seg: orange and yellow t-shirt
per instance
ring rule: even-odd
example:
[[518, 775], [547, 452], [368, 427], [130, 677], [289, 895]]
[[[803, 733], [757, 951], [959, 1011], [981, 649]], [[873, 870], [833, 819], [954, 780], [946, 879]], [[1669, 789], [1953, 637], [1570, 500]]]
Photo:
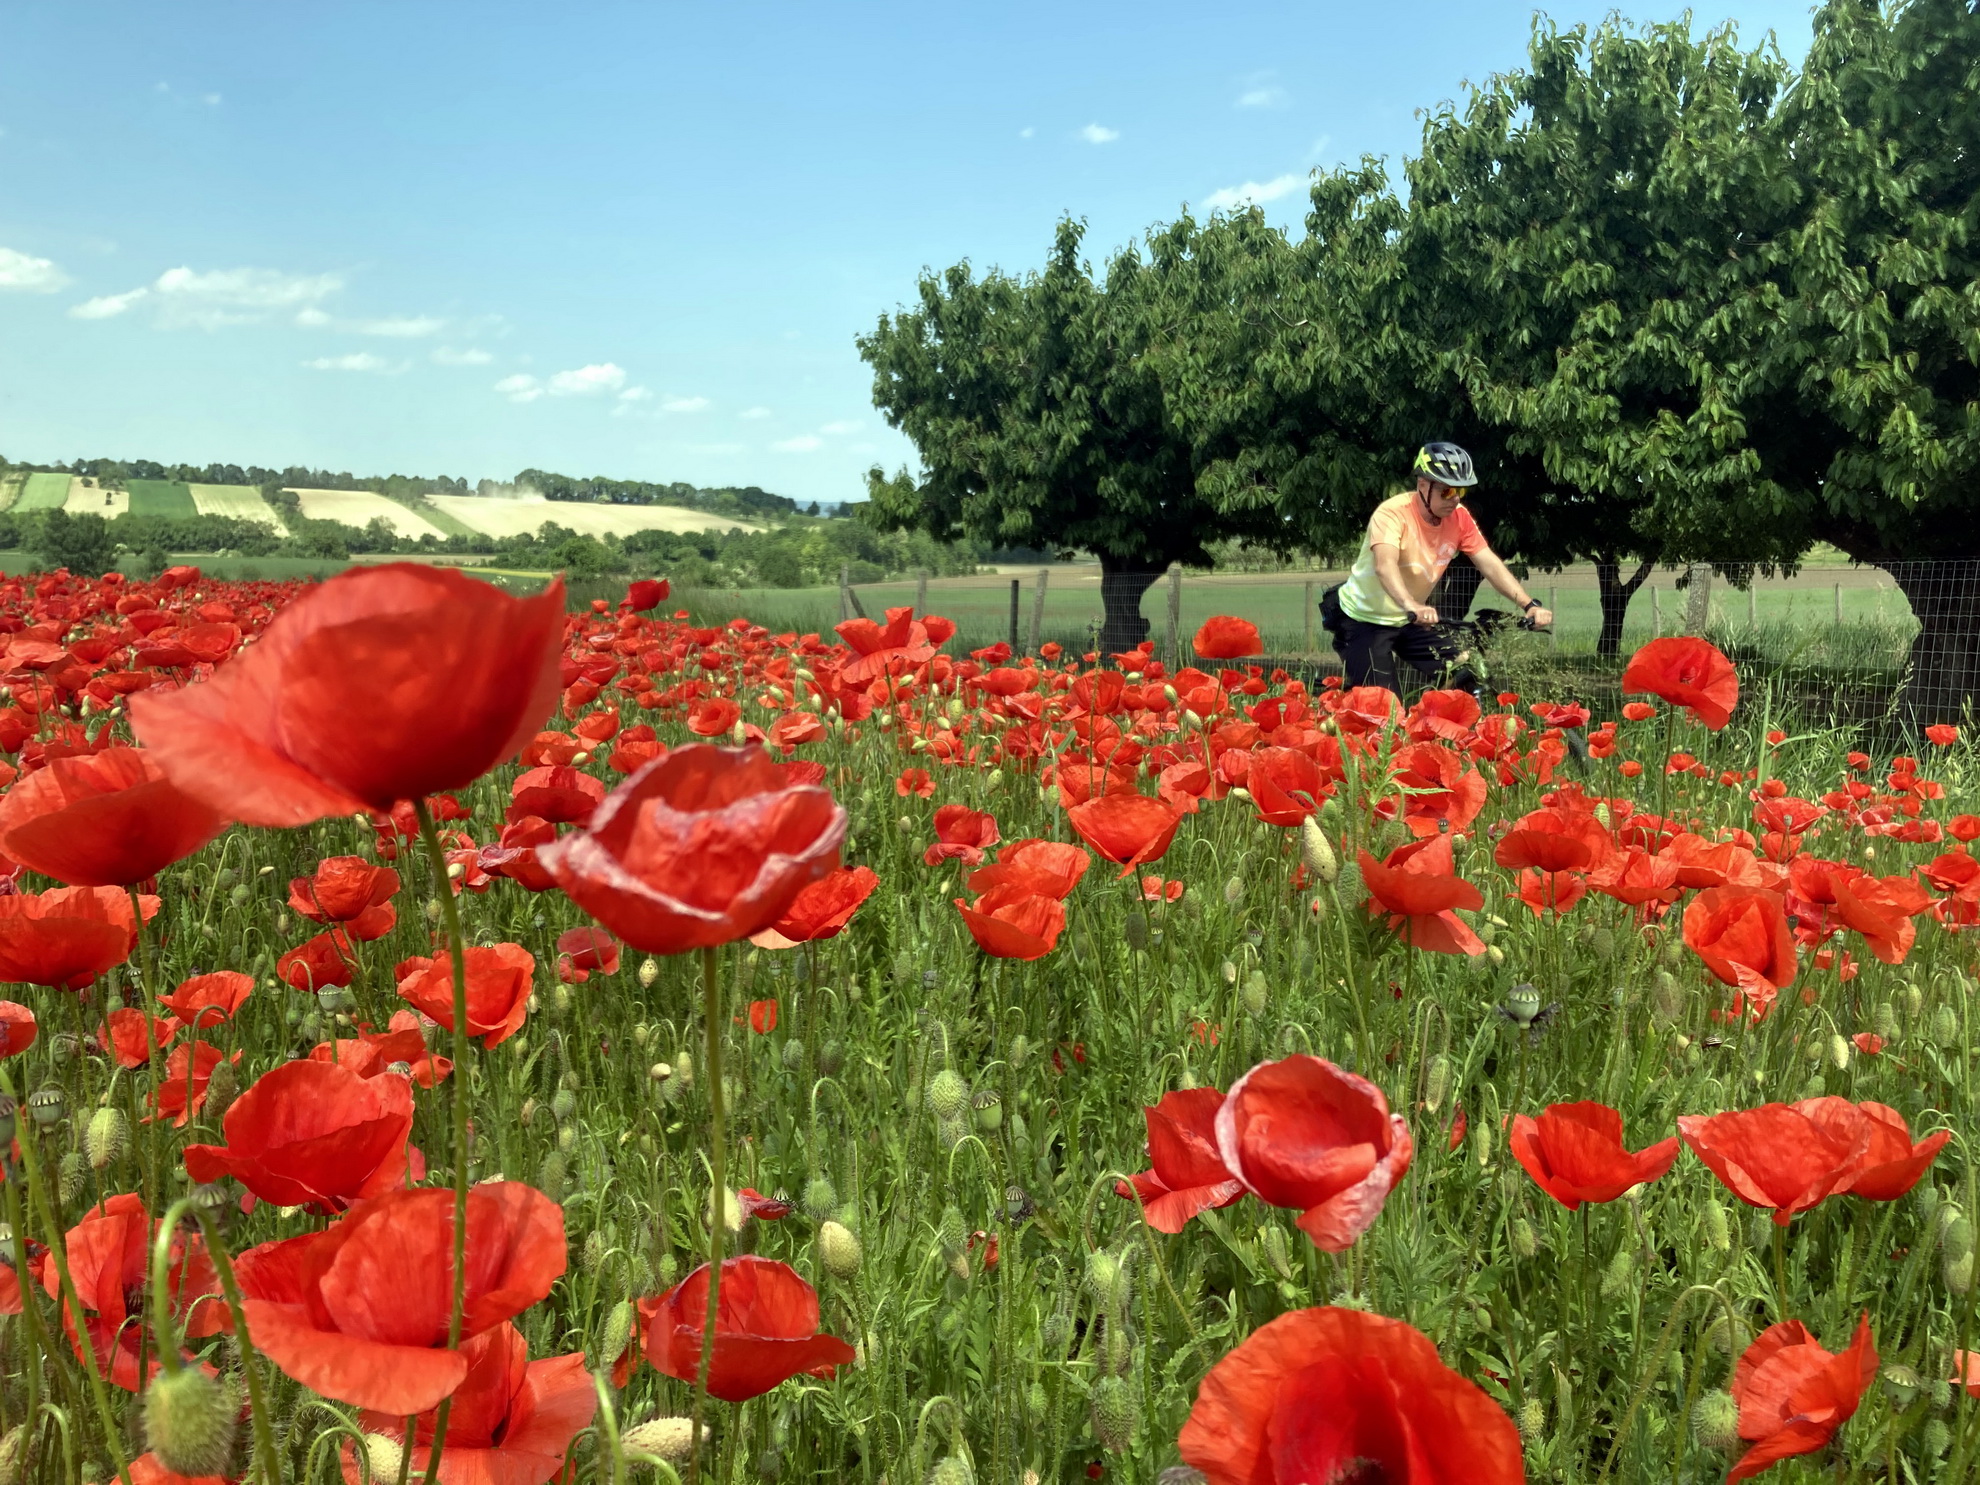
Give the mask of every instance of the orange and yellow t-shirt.
[[1407, 623], [1410, 615], [1387, 594], [1375, 570], [1373, 546], [1379, 542], [1398, 548], [1399, 567], [1405, 588], [1418, 603], [1424, 602], [1457, 553], [1472, 554], [1489, 548], [1470, 512], [1461, 505], [1438, 525], [1430, 525], [1415, 491], [1404, 491], [1384, 501], [1372, 515], [1356, 561], [1339, 594], [1340, 607], [1349, 616], [1364, 622], [1395, 626]]

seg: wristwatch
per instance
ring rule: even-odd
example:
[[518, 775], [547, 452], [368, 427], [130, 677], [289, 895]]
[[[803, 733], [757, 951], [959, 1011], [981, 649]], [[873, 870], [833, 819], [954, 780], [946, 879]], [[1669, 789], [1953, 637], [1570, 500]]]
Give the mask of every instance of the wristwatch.
[[1542, 606], [1540, 600], [1536, 598], [1531, 598], [1522, 607], [1522, 612], [1529, 612], [1538, 607]]

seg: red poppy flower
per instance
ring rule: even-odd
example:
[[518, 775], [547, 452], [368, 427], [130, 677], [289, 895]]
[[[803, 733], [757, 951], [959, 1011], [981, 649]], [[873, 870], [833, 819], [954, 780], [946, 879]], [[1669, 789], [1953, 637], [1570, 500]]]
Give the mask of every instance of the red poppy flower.
[[1251, 757], [1244, 781], [1260, 821], [1269, 825], [1294, 828], [1317, 812], [1332, 790], [1318, 762], [1305, 752], [1290, 748], [1271, 747], [1259, 750]]
[[1894, 1201], [1911, 1190], [1950, 1138], [1950, 1130], [1940, 1130], [1913, 1144], [1905, 1117], [1888, 1106], [1877, 1102], [1852, 1103], [1835, 1095], [1799, 1101], [1792, 1106], [1839, 1142], [1864, 1147], [1841, 1192], [1876, 1201]]
[[336, 856], [321, 860], [312, 876], [291, 879], [288, 906], [299, 914], [316, 922], [349, 922], [392, 897], [400, 888], [400, 877], [394, 868], [380, 866], [357, 856]]
[[1835, 898], [1836, 917], [1847, 927], [1859, 932], [1874, 955], [1887, 964], [1902, 964], [1915, 940], [1916, 928], [1912, 918], [1932, 907], [1933, 900], [1911, 876], [1899, 875], [1877, 878], [1866, 874], [1836, 881]]
[[1847, 1188], [1859, 1171], [1871, 1137], [1865, 1124], [1832, 1119], [1820, 1123], [1797, 1105], [1767, 1104], [1757, 1108], [1705, 1116], [1686, 1115], [1678, 1117], [1679, 1134], [1730, 1192], [1748, 1205], [1772, 1211], [1774, 1223], [1785, 1226], [1794, 1215]]
[[393, 1064], [404, 1063], [414, 1083], [430, 1090], [447, 1077], [453, 1065], [449, 1059], [434, 1055], [427, 1046], [420, 1018], [414, 1011], [403, 1009], [392, 1014], [387, 1032], [375, 1033], [367, 1026], [357, 1027], [357, 1036], [319, 1043], [309, 1054], [313, 1060], [336, 1062], [363, 1077], [370, 1078], [392, 1071]]
[[132, 724], [172, 783], [230, 816], [250, 824], [290, 826], [465, 786], [530, 740], [556, 705], [565, 614], [561, 581], [533, 599], [517, 599], [488, 583], [445, 568], [395, 562], [334, 577], [284, 609], [251, 645], [200, 684], [167, 692], [154, 688], [132, 697]]
[[224, 1023], [234, 1015], [253, 991], [253, 976], [237, 971], [222, 970], [192, 977], [183, 982], [169, 995], [160, 997], [160, 1004], [171, 1011], [178, 1020], [197, 1029]]
[[1481, 715], [1479, 701], [1469, 693], [1456, 690], [1438, 689], [1425, 692], [1405, 717], [1405, 727], [1413, 740], [1424, 741], [1437, 737], [1455, 743], [1466, 738]]
[[1391, 927], [1401, 931], [1406, 941], [1416, 947], [1439, 953], [1481, 955], [1486, 947], [1469, 926], [1456, 916], [1456, 909], [1475, 910], [1483, 906], [1483, 895], [1475, 885], [1455, 876], [1450, 837], [1438, 836], [1399, 847], [1380, 863], [1364, 850], [1357, 854], [1373, 908], [1388, 914]]
[[851, 868], [841, 868], [803, 888], [780, 919], [770, 928], [752, 936], [752, 942], [761, 947], [780, 948], [836, 937], [878, 885], [878, 875], [865, 865]]
[[1176, 902], [1183, 897], [1186, 885], [1183, 880], [1165, 880], [1158, 875], [1150, 875], [1141, 877], [1140, 887], [1143, 900], [1155, 902]]
[[1398, 751], [1393, 760], [1393, 780], [1405, 793], [1384, 798], [1380, 812], [1389, 819], [1399, 815], [1415, 836], [1428, 837], [1446, 831], [1463, 831], [1475, 819], [1485, 800], [1488, 785], [1477, 769], [1467, 769], [1459, 755], [1437, 743], [1415, 743]]
[[931, 798], [935, 790], [934, 783], [927, 770], [911, 767], [903, 770], [895, 782], [896, 794], [903, 798], [913, 795], [923, 798]]
[[1200, 658], [1219, 660], [1238, 659], [1263, 653], [1262, 639], [1256, 626], [1248, 620], [1227, 616], [1212, 616], [1195, 633], [1192, 643], [1194, 652]]
[[11, 1001], [0, 1001], [0, 1058], [12, 1057], [27, 1050], [34, 1042], [39, 1032], [33, 1012], [27, 1007]]
[[16, 781], [0, 801], [0, 853], [36, 872], [73, 886], [107, 887], [138, 883], [198, 850], [217, 835], [225, 822], [221, 814], [168, 782], [157, 761], [140, 749], [115, 745], [96, 753], [57, 758]]
[[[513, 1324], [506, 1321], [462, 1343], [461, 1354], [467, 1363], [466, 1377], [452, 1398], [438, 1479], [445, 1485], [546, 1485], [562, 1472], [572, 1441], [595, 1417], [598, 1395], [581, 1352], [530, 1362], [526, 1340]], [[408, 1460], [410, 1477], [419, 1478], [427, 1467], [438, 1415], [436, 1408], [417, 1416]], [[365, 1430], [406, 1444], [405, 1418], [367, 1410], [360, 1419]], [[343, 1474], [348, 1485], [358, 1485], [363, 1476], [351, 1442], [344, 1445]]]
[[[727, 1402], [740, 1402], [763, 1394], [799, 1373], [829, 1378], [836, 1367], [855, 1360], [854, 1348], [834, 1335], [819, 1333], [820, 1310], [815, 1290], [789, 1265], [754, 1256], [740, 1256], [723, 1261], [708, 1393]], [[697, 1378], [705, 1326], [709, 1269], [704, 1263], [660, 1297], [640, 1300], [638, 1336], [634, 1347], [664, 1375], [691, 1382]]]
[[1586, 895], [1588, 888], [1585, 876], [1571, 872], [1545, 872], [1528, 868], [1519, 874], [1519, 899], [1538, 917], [1548, 913], [1565, 914]]
[[1677, 886], [1687, 889], [1734, 886], [1749, 887], [1764, 885], [1761, 868], [1750, 850], [1733, 841], [1714, 844], [1691, 832], [1682, 832], [1669, 839], [1661, 854], [1677, 867]]
[[[151, 1047], [163, 1048], [169, 1044], [180, 1028], [178, 1022], [168, 1017], [151, 1019], [142, 1009], [118, 1008], [110, 1011], [97, 1034], [98, 1043], [120, 1067], [132, 1069], [148, 1065]], [[147, 1025], [152, 1033], [148, 1041], [146, 1034]]]
[[1720, 982], [1738, 987], [1758, 1010], [1764, 1011], [1777, 992], [1793, 982], [1798, 968], [1794, 938], [1786, 922], [1782, 894], [1762, 888], [1728, 886], [1703, 890], [1686, 908], [1683, 920], [1684, 939]]
[[1521, 817], [1498, 843], [1493, 855], [1497, 865], [1511, 870], [1533, 869], [1549, 873], [1589, 870], [1607, 858], [1613, 850], [1613, 842], [1594, 816], [1577, 811], [1540, 809]]
[[1484, 1390], [1444, 1365], [1430, 1339], [1402, 1321], [1358, 1310], [1321, 1306], [1280, 1315], [1251, 1334], [1206, 1374], [1178, 1441], [1182, 1459], [1205, 1474], [1209, 1485], [1301, 1485], [1365, 1479], [1438, 1485], [1519, 1485], [1525, 1479], [1519, 1430]]
[[823, 787], [790, 784], [764, 751], [689, 745], [639, 770], [609, 795], [588, 828], [538, 849], [538, 857], [566, 894], [625, 941], [647, 952], [672, 953], [741, 939], [775, 923], [805, 886], [834, 870], [846, 828], [846, 813]]
[[981, 893], [1002, 885], [1020, 885], [1024, 890], [1061, 901], [1066, 899], [1090, 867], [1092, 858], [1081, 846], [1028, 837], [1007, 846], [994, 864], [980, 868], [967, 879], [971, 890]]
[[174, 1128], [181, 1128], [204, 1108], [214, 1070], [224, 1060], [237, 1065], [243, 1056], [238, 1050], [225, 1057], [219, 1048], [207, 1043], [194, 1041], [178, 1044], [167, 1059], [163, 1075], [150, 1097], [153, 1114], [146, 1117], [146, 1123], [158, 1118], [169, 1118]]
[[[80, 1329], [86, 1331], [99, 1366], [110, 1383], [134, 1393], [159, 1370], [156, 1341], [143, 1320], [148, 1297], [151, 1248], [157, 1226], [138, 1195], [120, 1193], [91, 1208], [64, 1237], [65, 1258], [83, 1311]], [[201, 1239], [179, 1227], [172, 1240], [168, 1279], [173, 1311], [190, 1339], [215, 1335], [225, 1324], [224, 1305], [196, 1302], [219, 1293], [218, 1279]], [[46, 1292], [60, 1303], [64, 1328], [79, 1358], [82, 1352], [77, 1315], [60, 1295], [60, 1278], [51, 1254], [41, 1255], [36, 1273]], [[146, 1351], [148, 1365], [140, 1376], [140, 1350]]]
[[1149, 1226], [1166, 1233], [1179, 1233], [1198, 1212], [1230, 1205], [1242, 1197], [1245, 1188], [1224, 1165], [1217, 1147], [1216, 1116], [1225, 1096], [1215, 1088], [1195, 1088], [1169, 1092], [1154, 1106], [1143, 1109], [1152, 1169], [1115, 1184], [1116, 1193], [1127, 1199], [1139, 1194]]
[[1588, 874], [1590, 889], [1632, 906], [1642, 907], [1651, 903], [1672, 903], [1682, 892], [1678, 884], [1679, 864], [1674, 860], [1650, 854], [1638, 846], [1627, 846], [1602, 862]]
[[484, 871], [506, 877], [533, 893], [551, 890], [556, 884], [541, 863], [537, 848], [556, 840], [555, 827], [546, 821], [531, 816], [505, 825], [497, 843], [482, 848], [478, 854], [479, 864]]
[[1120, 876], [1126, 877], [1138, 866], [1160, 860], [1172, 842], [1182, 816], [1167, 802], [1132, 792], [1106, 794], [1070, 808], [1067, 816], [1077, 833], [1106, 859], [1122, 864]]
[[130, 1462], [130, 1476], [132, 1485], [237, 1485], [236, 1481], [220, 1475], [187, 1476], [167, 1469], [153, 1453], [145, 1453]]
[[[63, 887], [39, 894], [14, 893], [0, 897], [0, 980], [31, 983], [54, 988], [80, 989], [129, 956], [136, 944], [136, 921], [127, 892], [108, 887]], [[147, 921], [158, 912], [159, 898], [147, 896], [140, 898]]]
[[775, 1030], [778, 1023], [778, 1002], [774, 999], [759, 999], [750, 1001], [748, 1009], [748, 1020], [751, 1033], [758, 1035], [766, 1035]]
[[336, 1063], [305, 1058], [283, 1063], [261, 1077], [228, 1108], [224, 1119], [225, 1145], [188, 1145], [183, 1156], [188, 1175], [196, 1182], [213, 1182], [231, 1174], [258, 1198], [280, 1206], [306, 1206], [318, 1213], [339, 1212], [358, 1199], [378, 1195], [406, 1183], [413, 1104], [410, 1082], [398, 1076], [367, 1078]]
[[1938, 746], [1949, 747], [1958, 741], [1960, 731], [1956, 725], [1946, 724], [1930, 724], [1924, 730], [1929, 741]]
[[1229, 1172], [1270, 1205], [1303, 1211], [1297, 1223], [1323, 1251], [1337, 1252], [1348, 1248], [1374, 1223], [1390, 1191], [1407, 1171], [1414, 1148], [1404, 1117], [1391, 1113], [1379, 1087], [1318, 1057], [1297, 1055], [1256, 1066], [1233, 1086], [1215, 1117], [1219, 1154]]
[[[469, 1366], [461, 1352], [446, 1350], [453, 1287], [453, 1192], [441, 1189], [398, 1190], [360, 1204], [323, 1231], [250, 1249], [234, 1260], [247, 1323], [257, 1348], [290, 1377], [326, 1397], [403, 1418], [433, 1408], [463, 1383]], [[516, 1182], [490, 1182], [468, 1192], [464, 1340], [491, 1329], [547, 1297], [567, 1265], [563, 1213], [546, 1196]]]
[[1597, 1101], [1549, 1105], [1538, 1119], [1516, 1113], [1508, 1143], [1512, 1154], [1545, 1192], [1572, 1212], [1583, 1204], [1612, 1202], [1634, 1186], [1656, 1180], [1667, 1172], [1680, 1150], [1675, 1135], [1636, 1153], [1623, 1147], [1623, 1121], [1619, 1112]]
[[1651, 640], [1634, 654], [1625, 670], [1621, 689], [1626, 693], [1651, 693], [1674, 705], [1686, 707], [1707, 728], [1716, 732], [1725, 726], [1740, 694], [1737, 673], [1725, 655], [1703, 638], [1673, 637]]
[[981, 863], [987, 849], [996, 845], [1000, 837], [997, 821], [989, 813], [977, 811], [959, 803], [937, 807], [934, 816], [934, 827], [939, 840], [924, 851], [924, 864], [934, 866], [945, 860], [958, 859], [971, 866]]
[[605, 787], [602, 781], [571, 766], [565, 765], [531, 769], [518, 776], [511, 788], [512, 800], [505, 817], [511, 822], [532, 816], [556, 823], [585, 823], [605, 796]]
[[1857, 1409], [1863, 1393], [1877, 1373], [1881, 1361], [1871, 1338], [1867, 1313], [1862, 1316], [1848, 1349], [1834, 1356], [1819, 1346], [1799, 1320], [1782, 1321], [1763, 1331], [1741, 1355], [1730, 1388], [1739, 1408], [1738, 1435], [1754, 1445], [1729, 1470], [1728, 1485], [1759, 1474], [1780, 1460], [1822, 1449]]
[[670, 585], [667, 579], [636, 579], [629, 584], [627, 597], [624, 601], [626, 607], [632, 612], [649, 612], [667, 599], [670, 593]]
[[355, 965], [347, 936], [336, 928], [314, 936], [303, 944], [282, 954], [276, 961], [276, 976], [292, 988], [314, 994], [328, 986], [349, 986], [355, 977]]
[[[467, 1035], [482, 1038], [483, 1047], [492, 1048], [515, 1034], [525, 1022], [535, 973], [535, 957], [518, 944], [503, 943], [488, 947], [470, 947], [465, 950]], [[397, 965], [398, 995], [443, 1027], [452, 1031], [454, 1015], [452, 958], [442, 955], [430, 958], [417, 956]]]
[[994, 957], [1032, 961], [1052, 951], [1066, 923], [1066, 911], [1062, 900], [1031, 891], [1017, 882], [990, 888], [972, 906], [960, 898], [952, 899], [973, 939], [984, 952]]
[[557, 969], [560, 980], [565, 983], [580, 984], [587, 982], [592, 972], [609, 975], [617, 972], [620, 962], [620, 945], [614, 937], [603, 929], [592, 927], [583, 927], [564, 931], [556, 940], [558, 954]]

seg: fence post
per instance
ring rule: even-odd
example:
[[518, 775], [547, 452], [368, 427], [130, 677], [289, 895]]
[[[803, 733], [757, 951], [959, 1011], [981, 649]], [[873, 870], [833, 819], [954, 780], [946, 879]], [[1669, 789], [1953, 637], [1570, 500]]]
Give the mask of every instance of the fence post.
[[917, 584], [914, 611], [917, 616], [926, 616], [927, 598], [930, 573], [925, 568], [917, 571]]
[[1753, 580], [1749, 579], [1749, 586], [1746, 593], [1747, 607], [1747, 622], [1749, 630], [1757, 630], [1757, 588], [1754, 584]]
[[1650, 590], [1651, 594], [1653, 615], [1653, 637], [1662, 637], [1663, 625], [1660, 588], [1653, 583]]
[[850, 569], [849, 563], [842, 563], [839, 577], [840, 601], [840, 618], [842, 622], [853, 617], [851, 602]]
[[1560, 628], [1560, 618], [1557, 606], [1557, 586], [1551, 583], [1547, 590], [1547, 607], [1554, 615], [1554, 622], [1550, 625], [1548, 634], [1550, 645], [1558, 648]]
[[1303, 613], [1304, 617], [1303, 640], [1303, 653], [1310, 654], [1315, 650], [1316, 603], [1315, 598], [1316, 582], [1309, 578], [1304, 585]]
[[1037, 653], [1040, 643], [1050, 568], [1041, 568], [1037, 573], [1030, 627], [1028, 648], [1031, 653]]
[[1014, 654], [1019, 651], [1020, 629], [1020, 607], [1021, 579], [1012, 578], [1010, 584], [1009, 623], [1009, 645]]
[[1180, 669], [1182, 664], [1180, 645], [1180, 620], [1183, 571], [1180, 562], [1171, 564], [1168, 572], [1169, 588], [1167, 607], [1167, 638], [1168, 664], [1172, 670]]
[[1688, 635], [1703, 636], [1709, 627], [1712, 573], [1709, 565], [1693, 563], [1688, 570], [1688, 589], [1685, 626]]
[[1833, 617], [1835, 626], [1839, 628], [1843, 625], [1842, 587], [1841, 583], [1836, 583], [1833, 587]]

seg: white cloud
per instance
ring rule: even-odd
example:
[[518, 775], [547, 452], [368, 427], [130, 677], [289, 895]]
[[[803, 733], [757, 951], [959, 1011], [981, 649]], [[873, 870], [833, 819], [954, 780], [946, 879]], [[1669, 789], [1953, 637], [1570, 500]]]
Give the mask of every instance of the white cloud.
[[1019, 137], [1022, 139], [1029, 139], [1035, 137], [1036, 131], [1035, 126], [1027, 126], [1019, 131]]
[[827, 436], [836, 436], [848, 434], [859, 431], [862, 425], [858, 421], [850, 420], [840, 420], [823, 425], [819, 431]]
[[268, 269], [242, 268], [199, 272], [183, 265], [163, 272], [152, 286], [159, 296], [162, 324], [208, 328], [263, 319], [269, 312], [293, 309], [300, 313], [341, 289], [344, 281], [337, 274], [295, 275]]
[[774, 442], [771, 447], [774, 451], [789, 453], [809, 453], [815, 451], [823, 446], [823, 440], [815, 435], [805, 434]]
[[1304, 182], [1304, 176], [1288, 172], [1263, 183], [1248, 181], [1239, 186], [1217, 189], [1203, 199], [1199, 206], [1206, 210], [1229, 210], [1241, 203], [1263, 203], [1276, 200], [1295, 192]]
[[121, 315], [150, 292], [147, 288], [141, 286], [121, 294], [97, 296], [72, 306], [68, 312], [71, 317], [88, 320], [105, 319]]
[[535, 377], [527, 374], [517, 373], [496, 382], [493, 389], [513, 402], [521, 404], [531, 402], [544, 395], [544, 389]]
[[490, 353], [479, 348], [470, 348], [458, 350], [448, 347], [436, 347], [429, 358], [437, 364], [451, 366], [475, 366], [489, 364], [493, 359]]
[[591, 395], [616, 390], [625, 384], [626, 372], [615, 364], [607, 362], [587, 365], [583, 367], [558, 372], [551, 376], [546, 391], [555, 396]]
[[1096, 123], [1090, 123], [1080, 131], [1080, 136], [1090, 144], [1101, 145], [1113, 142], [1120, 138], [1120, 131]]
[[1274, 85], [1252, 87], [1240, 95], [1234, 106], [1241, 108], [1272, 108], [1284, 105], [1288, 96], [1285, 89]]
[[319, 357], [301, 362], [304, 367], [315, 370], [369, 373], [394, 373], [405, 370], [405, 363], [393, 363], [368, 351], [334, 356]]
[[0, 247], [0, 291], [8, 290], [47, 293], [56, 292], [70, 281], [51, 259], [34, 257], [10, 248]]
[[360, 334], [392, 338], [422, 338], [435, 334], [445, 326], [445, 320], [430, 316], [388, 316], [374, 319], [351, 322], [349, 328]]
[[710, 400], [703, 396], [689, 396], [687, 397], [671, 397], [664, 400], [661, 405], [663, 412], [675, 414], [689, 414], [703, 411], [711, 405]]
[[221, 104], [222, 100], [222, 95], [218, 93], [207, 93], [202, 96], [202, 101], [209, 106], [217, 106]]
[[759, 405], [744, 409], [738, 416], [741, 420], [759, 420], [772, 417], [772, 410], [767, 407]]
[[334, 318], [322, 310], [311, 307], [303, 309], [295, 317], [295, 322], [299, 327], [314, 328], [326, 327], [334, 323]]
[[636, 385], [625, 389], [617, 394], [617, 400], [622, 403], [636, 403], [651, 400], [654, 395], [651, 390], [642, 385]]
[[1332, 142], [1330, 134], [1322, 134], [1314, 142], [1310, 148], [1309, 153], [1311, 157], [1318, 157], [1325, 154]]

